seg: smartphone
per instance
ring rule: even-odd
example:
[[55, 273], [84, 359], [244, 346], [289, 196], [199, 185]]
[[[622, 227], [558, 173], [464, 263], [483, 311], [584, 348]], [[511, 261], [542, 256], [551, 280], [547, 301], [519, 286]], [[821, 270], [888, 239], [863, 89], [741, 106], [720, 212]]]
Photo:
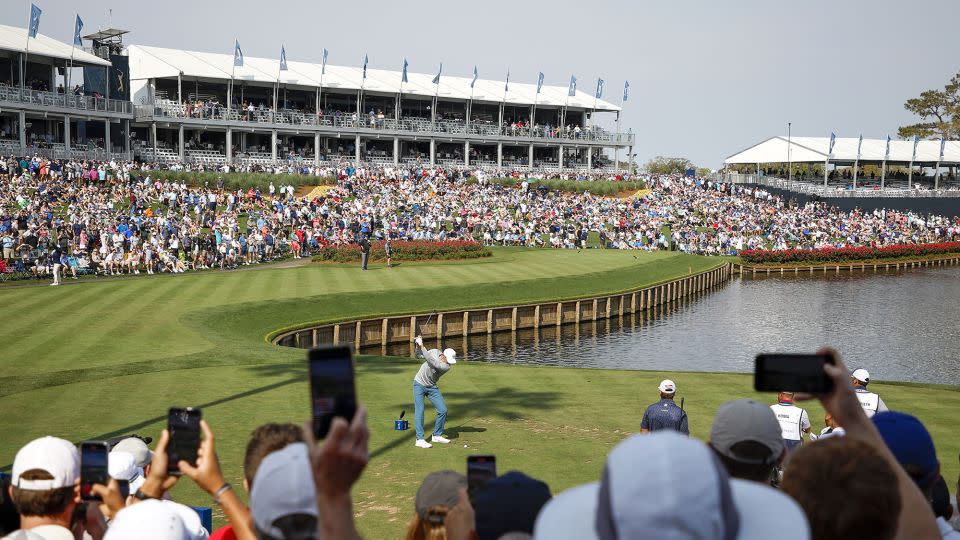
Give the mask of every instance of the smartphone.
[[109, 481], [108, 466], [108, 459], [109, 451], [107, 443], [103, 441], [83, 441], [80, 445], [81, 468], [80, 466], [81, 499], [89, 501], [101, 501], [101, 497], [92, 493], [93, 484], [107, 485]]
[[824, 371], [824, 364], [836, 364], [832, 355], [804, 354], [758, 354], [755, 360], [754, 387], [757, 392], [801, 392], [815, 394], [829, 393], [833, 388], [833, 382]]
[[181, 475], [177, 464], [182, 459], [195, 467], [201, 438], [200, 421], [202, 417], [200, 409], [188, 407], [186, 408], [170, 408], [168, 416], [168, 429], [170, 437], [167, 449], [168, 459], [168, 473], [172, 475]]
[[351, 347], [343, 345], [317, 347], [308, 352], [312, 416], [315, 437], [322, 439], [328, 434], [333, 417], [342, 417], [349, 422], [353, 419], [357, 406], [353, 361]]
[[467, 472], [468, 492], [471, 502], [473, 502], [477, 493], [485, 487], [488, 482], [497, 477], [496, 468], [496, 457], [493, 455], [471, 455], [467, 457]]

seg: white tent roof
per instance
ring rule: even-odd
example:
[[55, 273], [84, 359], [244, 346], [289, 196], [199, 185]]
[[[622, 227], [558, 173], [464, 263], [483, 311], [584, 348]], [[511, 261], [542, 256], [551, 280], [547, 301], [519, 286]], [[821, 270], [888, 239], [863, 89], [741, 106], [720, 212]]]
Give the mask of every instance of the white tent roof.
[[[826, 162], [829, 156], [830, 162], [854, 162], [857, 158], [858, 137], [850, 138], [836, 138], [832, 155], [828, 156], [830, 137], [791, 137], [790, 142], [791, 149], [789, 160], [796, 163], [811, 162]], [[781, 136], [775, 136], [727, 158], [724, 164], [787, 163], [788, 138]], [[940, 140], [923, 140], [918, 142], [915, 159], [913, 155], [913, 141], [891, 140], [889, 162], [935, 163], [939, 160], [940, 148]], [[886, 139], [865, 139], [861, 143], [859, 161], [883, 161], [885, 157]], [[943, 158], [940, 162], [946, 164], [960, 163], [960, 141], [946, 141]]]
[[[184, 76], [212, 79], [230, 79], [233, 68], [233, 55], [190, 51], [138, 45], [130, 45], [129, 50], [131, 80], [176, 77], [181, 71]], [[505, 97], [503, 80], [478, 79], [473, 90], [473, 100], [528, 105], [535, 102], [542, 105], [563, 106], [604, 111], [619, 111], [620, 107], [602, 100], [595, 100], [592, 93], [579, 91], [568, 99], [566, 86], [543, 86], [540, 95], [536, 97], [536, 85], [511, 81]], [[279, 73], [281, 83], [313, 87], [320, 86], [322, 64], [288, 61], [288, 71], [278, 71], [279, 60], [244, 56], [244, 66], [236, 68], [234, 76], [236, 80], [275, 84]], [[402, 72], [397, 71], [368, 68], [366, 81], [362, 81], [362, 67], [350, 67], [327, 64], [323, 80], [323, 88], [359, 90], [362, 82], [366, 92], [400, 93]], [[471, 98], [470, 77], [456, 77], [443, 74], [440, 80], [438, 97], [466, 100]], [[408, 71], [408, 82], [402, 85], [402, 93], [433, 97], [437, 90], [432, 81], [435, 75]]]
[[27, 38], [27, 29], [23, 28], [4, 25], [0, 25], [0, 50], [21, 53], [26, 51], [27, 40], [29, 39], [29, 54], [38, 56], [69, 60], [73, 54], [74, 64], [79, 66], [87, 65], [110, 66], [110, 62], [102, 59], [79, 48], [75, 48], [70, 44], [64, 43], [39, 33], [35, 38]]

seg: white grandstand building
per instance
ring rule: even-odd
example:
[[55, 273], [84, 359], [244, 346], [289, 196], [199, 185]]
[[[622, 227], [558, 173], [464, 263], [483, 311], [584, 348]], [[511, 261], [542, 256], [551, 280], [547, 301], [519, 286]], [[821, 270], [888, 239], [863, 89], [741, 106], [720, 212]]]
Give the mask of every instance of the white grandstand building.
[[[25, 29], [0, 25], [0, 153], [44, 151], [58, 157], [106, 157], [206, 164], [299, 162], [321, 164], [346, 161], [387, 164], [408, 164], [569, 171], [608, 171], [616, 168], [621, 149], [632, 155], [634, 135], [601, 129], [597, 121], [603, 112], [619, 126], [620, 107], [577, 89], [572, 96], [565, 87], [530, 84], [441, 74], [438, 85], [433, 82], [436, 74], [408, 73], [405, 83], [401, 71], [288, 61], [287, 70], [280, 70], [278, 59], [244, 57], [241, 66], [234, 66], [234, 56], [121, 43], [123, 31], [108, 30], [84, 37], [94, 44], [90, 49], [75, 48], [42, 35], [30, 39], [28, 53]], [[73, 86], [69, 75], [84, 82], [82, 95], [57, 90], [58, 85]]]

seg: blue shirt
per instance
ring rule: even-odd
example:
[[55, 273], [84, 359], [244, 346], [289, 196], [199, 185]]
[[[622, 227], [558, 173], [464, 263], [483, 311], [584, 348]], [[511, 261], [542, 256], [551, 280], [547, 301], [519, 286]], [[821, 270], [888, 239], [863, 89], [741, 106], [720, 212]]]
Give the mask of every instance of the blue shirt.
[[652, 432], [662, 430], [672, 430], [685, 434], [689, 434], [687, 414], [671, 399], [666, 399], [662, 398], [660, 401], [649, 406], [646, 410], [642, 419], [641, 428], [646, 429]]

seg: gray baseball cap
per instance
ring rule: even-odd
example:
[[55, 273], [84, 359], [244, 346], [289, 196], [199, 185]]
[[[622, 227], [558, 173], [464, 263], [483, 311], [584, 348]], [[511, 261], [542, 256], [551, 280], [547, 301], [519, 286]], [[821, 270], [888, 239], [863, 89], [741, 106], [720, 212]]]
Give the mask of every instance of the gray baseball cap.
[[428, 512], [430, 508], [440, 505], [446, 505], [448, 509], [453, 508], [458, 503], [459, 495], [459, 488], [467, 488], [467, 481], [465, 476], [452, 470], [441, 470], [429, 474], [423, 481], [416, 495], [415, 502], [416, 511], [422, 519], [428, 519]]
[[767, 447], [771, 452], [771, 460], [777, 460], [783, 451], [784, 445], [781, 426], [769, 406], [752, 399], [741, 399], [727, 402], [721, 406], [715, 415], [710, 434], [710, 443], [717, 452], [731, 459], [743, 461], [741, 457], [734, 454], [731, 449], [735, 444], [745, 441], [752, 441]]

